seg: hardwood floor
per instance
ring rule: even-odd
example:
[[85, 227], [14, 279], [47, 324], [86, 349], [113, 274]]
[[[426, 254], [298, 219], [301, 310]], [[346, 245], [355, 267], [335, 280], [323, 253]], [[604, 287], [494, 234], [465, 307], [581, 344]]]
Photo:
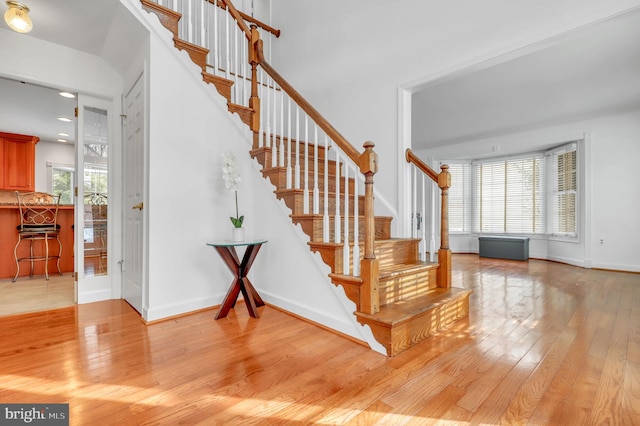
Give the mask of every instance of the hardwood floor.
[[62, 276], [52, 273], [48, 282], [43, 276], [25, 277], [20, 277], [14, 282], [9, 278], [0, 280], [0, 316], [29, 312], [40, 311], [74, 305], [74, 286], [73, 275], [70, 273], [66, 273]]
[[262, 318], [251, 319], [241, 303], [225, 319], [213, 321], [215, 311], [211, 310], [145, 326], [135, 311], [124, 302], [117, 300], [0, 318], [0, 403], [69, 403], [71, 425], [278, 424], [442, 424], [627, 425], [640, 424], [640, 274], [590, 270], [537, 260], [525, 262], [486, 259], [473, 255], [453, 255], [453, 285], [472, 289], [470, 318], [392, 359], [268, 306], [260, 309]]

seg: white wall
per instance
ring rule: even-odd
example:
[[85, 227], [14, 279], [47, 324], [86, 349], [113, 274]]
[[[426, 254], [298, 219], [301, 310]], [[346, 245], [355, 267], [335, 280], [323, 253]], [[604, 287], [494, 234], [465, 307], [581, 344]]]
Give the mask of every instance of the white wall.
[[640, 5], [639, 0], [622, 0], [615, 2], [572, 0], [557, 1], [515, 2], [508, 0], [491, 0], [480, 2], [407, 0], [399, 2], [376, 0], [329, 1], [295, 0], [280, 0], [272, 4], [273, 26], [282, 30], [282, 34], [273, 47], [273, 64], [357, 149], [367, 140], [375, 141], [380, 158], [376, 186], [393, 205], [397, 205], [397, 188], [399, 88], [414, 88], [428, 81], [622, 11]]
[[[450, 160], [460, 158], [472, 158], [476, 155], [485, 155], [494, 146], [500, 146], [502, 155], [543, 150], [555, 145], [587, 136], [582, 158], [584, 162], [579, 183], [582, 187], [579, 203], [581, 207], [579, 217], [580, 240], [575, 243], [536, 237], [531, 240], [530, 257], [561, 261], [579, 266], [631, 271], [640, 271], [640, 222], [637, 218], [640, 205], [640, 109], [618, 114], [592, 118], [569, 123], [457, 144], [419, 152], [421, 156]], [[463, 236], [451, 235], [451, 247], [454, 252], [478, 252], [478, 236]], [[604, 244], [600, 245], [600, 239], [604, 239]]]
[[228, 112], [226, 102], [212, 86], [202, 82], [199, 68], [191, 63], [186, 53], [174, 49], [169, 33], [156, 29], [159, 24], [151, 14], [145, 18], [154, 30], [150, 39], [150, 108], [148, 202], [145, 206], [148, 216], [148, 286], [143, 315], [147, 321], [151, 321], [220, 304], [232, 280], [232, 275], [212, 247], [206, 246], [207, 242], [221, 241], [230, 239], [232, 225], [229, 217], [235, 214], [234, 194], [224, 188], [222, 176], [222, 153], [232, 150], [236, 155], [242, 180], [238, 192], [239, 213], [245, 215], [246, 238], [259, 237], [269, 240], [259, 252], [250, 276], [254, 285], [266, 302], [361, 340], [375, 342], [370, 332], [359, 325], [352, 314], [355, 306], [345, 296], [343, 290], [332, 285], [327, 275], [330, 271], [319, 259], [319, 255], [311, 255], [307, 244], [308, 238], [292, 226], [289, 216], [290, 212], [273, 194], [274, 188], [262, 177], [257, 164], [249, 155], [253, 135], [239, 117]]
[[67, 144], [44, 141], [40, 141], [36, 144], [35, 163], [35, 190], [46, 192], [48, 189], [48, 172], [47, 163], [53, 163], [59, 165], [69, 165], [73, 167], [75, 162], [75, 146], [71, 144]]

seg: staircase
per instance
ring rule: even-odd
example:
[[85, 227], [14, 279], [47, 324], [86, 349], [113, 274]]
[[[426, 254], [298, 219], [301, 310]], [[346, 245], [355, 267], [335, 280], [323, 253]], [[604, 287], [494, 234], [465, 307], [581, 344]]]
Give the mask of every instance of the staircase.
[[[373, 177], [377, 169], [377, 157], [370, 142], [365, 143], [363, 154], [356, 150], [275, 71], [264, 59], [258, 27], [273, 34], [277, 31], [237, 11], [228, 0], [211, 1], [215, 14], [220, 10], [231, 15], [242, 33], [248, 39], [250, 74], [241, 76], [242, 84], [251, 79], [251, 95], [246, 105], [240, 104], [234, 96], [234, 84], [238, 84], [241, 68], [236, 66], [233, 80], [216, 74], [220, 68], [208, 63], [209, 50], [179, 38], [178, 24], [183, 15], [149, 0], [141, 0], [144, 9], [157, 15], [164, 26], [173, 33], [175, 47], [188, 52], [191, 59], [201, 68], [204, 82], [214, 84], [219, 93], [226, 98], [229, 111], [238, 114], [254, 133], [253, 149], [249, 152], [262, 166], [262, 175], [274, 186], [274, 195], [291, 209], [290, 217], [293, 224], [298, 224], [309, 237], [309, 249], [320, 254], [322, 259], [331, 269], [329, 277], [334, 285], [343, 287], [347, 296], [356, 305], [354, 314], [359, 322], [370, 327], [376, 340], [385, 347], [388, 356], [393, 356], [417, 344], [468, 315], [470, 291], [451, 288], [450, 255], [446, 225], [446, 194], [451, 180], [445, 166], [440, 174], [436, 173], [408, 152], [407, 159], [434, 180], [443, 191], [443, 244], [438, 252], [439, 264], [421, 260], [419, 250], [420, 238], [391, 238], [392, 217], [373, 215]], [[258, 67], [267, 75], [259, 76]], [[250, 30], [245, 21], [252, 23]], [[310, 133], [309, 122], [314, 126]], [[301, 111], [305, 118], [298, 118]]]

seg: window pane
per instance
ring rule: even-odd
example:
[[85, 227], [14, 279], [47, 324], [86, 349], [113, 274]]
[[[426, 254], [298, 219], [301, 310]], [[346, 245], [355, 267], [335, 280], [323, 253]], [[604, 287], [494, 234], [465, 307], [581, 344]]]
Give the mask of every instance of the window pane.
[[52, 194], [60, 194], [60, 204], [73, 204], [73, 191], [72, 191], [74, 179], [74, 175], [73, 171], [67, 169], [55, 168], [52, 169]]

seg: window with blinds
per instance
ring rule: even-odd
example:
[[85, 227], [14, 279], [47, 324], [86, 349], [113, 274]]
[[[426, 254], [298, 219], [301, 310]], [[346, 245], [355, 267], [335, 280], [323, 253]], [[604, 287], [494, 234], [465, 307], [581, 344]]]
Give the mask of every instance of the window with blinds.
[[551, 151], [547, 153], [547, 157], [549, 166], [549, 172], [547, 196], [547, 210], [548, 234], [552, 235], [576, 237], [577, 235], [577, 143], [572, 143]]
[[534, 156], [522, 158], [510, 158], [477, 162], [473, 163], [473, 169], [475, 184], [475, 208], [474, 233], [488, 233], [541, 234], [545, 232], [544, 213], [544, 170], [543, 166], [544, 158], [542, 153]]
[[552, 235], [570, 237], [577, 237], [577, 142], [572, 142], [543, 153], [533, 153], [519, 156], [478, 160], [471, 162], [447, 162], [452, 178], [452, 184], [449, 190], [449, 229], [450, 233], [490, 233], [503, 234]]
[[467, 162], [465, 163], [448, 163], [451, 175], [452, 183], [448, 193], [449, 221], [449, 233], [469, 233], [471, 230], [471, 180], [470, 176], [471, 170], [471, 164]]

